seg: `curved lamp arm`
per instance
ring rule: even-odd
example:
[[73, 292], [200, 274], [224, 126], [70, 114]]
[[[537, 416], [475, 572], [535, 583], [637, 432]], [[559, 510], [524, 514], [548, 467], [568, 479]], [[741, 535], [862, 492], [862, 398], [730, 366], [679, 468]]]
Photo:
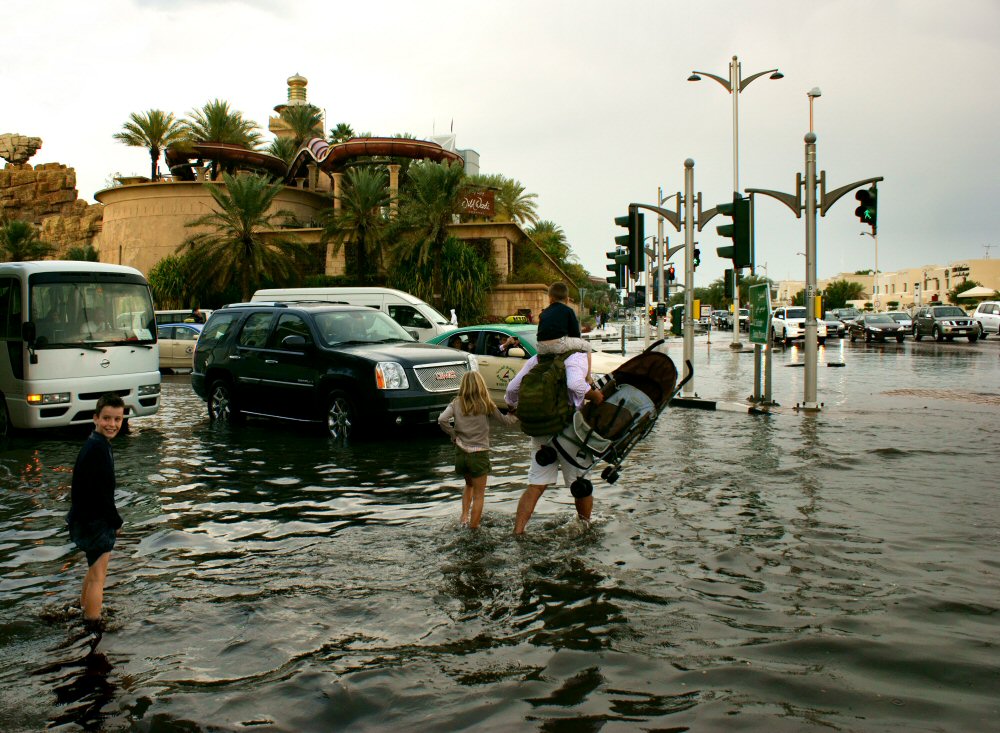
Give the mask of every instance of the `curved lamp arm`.
[[[758, 72], [740, 81], [739, 86], [739, 91], [741, 92], [753, 81], [757, 78], [765, 74], [768, 74], [778, 72], [778, 68], [769, 70]], [[728, 83], [726, 85], [728, 88]]]
[[702, 75], [710, 78], [721, 84], [728, 92], [732, 93], [732, 88], [728, 79], [725, 79], [717, 75], [710, 73], [696, 70], [691, 73], [698, 75]]

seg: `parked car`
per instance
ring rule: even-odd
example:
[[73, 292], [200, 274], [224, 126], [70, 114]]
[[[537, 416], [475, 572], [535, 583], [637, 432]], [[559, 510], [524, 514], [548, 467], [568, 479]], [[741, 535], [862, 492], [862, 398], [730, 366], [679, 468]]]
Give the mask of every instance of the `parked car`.
[[721, 310], [712, 311], [711, 318], [711, 327], [718, 330], [726, 330], [728, 318], [729, 315], [727, 311]]
[[[537, 326], [509, 324], [486, 324], [458, 328], [430, 339], [429, 343], [448, 346], [475, 355], [478, 366], [495, 404], [499, 407], [506, 407], [504, 397], [508, 383], [523, 366], [527, 359], [537, 354]], [[591, 354], [592, 377], [596, 380], [614, 370], [626, 360], [619, 355], [596, 351]], [[512, 336], [519, 342], [504, 352], [501, 347]]]
[[[164, 325], [182, 323], [195, 323], [197, 322], [193, 316], [191, 309], [181, 309], [179, 310], [159, 310], [155, 311], [155, 318], [157, 326]], [[202, 310], [203, 323], [208, 319], [213, 311], [209, 310]]]
[[936, 341], [953, 340], [955, 336], [966, 336], [970, 342], [975, 342], [979, 335], [979, 326], [964, 310], [957, 306], [937, 305], [918, 308], [914, 315], [914, 337], [918, 342], [925, 335], [932, 336]]
[[207, 403], [210, 419], [227, 422], [248, 414], [324, 424], [333, 438], [346, 439], [359, 428], [368, 428], [393, 422], [433, 422], [456, 395], [463, 373], [476, 368], [476, 357], [435, 345], [418, 342], [387, 314], [371, 308], [320, 303], [241, 303], [217, 309], [204, 327], [195, 352], [191, 387]]
[[[782, 341], [786, 347], [790, 345], [791, 341], [804, 339], [805, 331], [806, 311], [804, 307], [791, 306], [777, 308], [772, 315], [770, 339], [774, 341]], [[817, 340], [819, 344], [824, 344], [827, 336], [827, 330], [825, 322], [817, 319]]]
[[985, 338], [989, 334], [995, 334], [1000, 335], [1000, 301], [985, 301], [978, 304], [976, 309], [971, 316], [978, 326], [979, 334], [979, 338]]
[[863, 338], [865, 342], [884, 341], [888, 338], [895, 338], [898, 342], [902, 342], [909, 330], [887, 314], [866, 314], [850, 322], [847, 327], [850, 341], [855, 342], [857, 338]]
[[914, 333], [913, 328], [913, 321], [911, 316], [909, 313], [902, 311], [891, 311], [886, 314], [887, 315], [903, 327], [907, 333], [911, 335]]
[[842, 338], [846, 332], [846, 324], [835, 316], [832, 311], [827, 311], [824, 315], [823, 320], [827, 328], [827, 338]]
[[[739, 317], [739, 325], [741, 331], [746, 331], [749, 326], [749, 309], [744, 308], [740, 308]], [[728, 311], [723, 313], [722, 320], [722, 324], [721, 328], [724, 330], [732, 330], [734, 321], [733, 313]]]
[[193, 357], [196, 345], [204, 324], [190, 323], [178, 323], [157, 326], [157, 339], [159, 343], [159, 367], [161, 371], [177, 368], [184, 368], [191, 369], [193, 365]]

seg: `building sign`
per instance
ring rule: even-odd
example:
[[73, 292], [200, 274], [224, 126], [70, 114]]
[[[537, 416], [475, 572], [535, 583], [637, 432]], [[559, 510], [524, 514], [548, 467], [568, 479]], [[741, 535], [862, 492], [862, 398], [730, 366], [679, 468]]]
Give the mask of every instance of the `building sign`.
[[495, 215], [495, 192], [491, 190], [474, 190], [468, 189], [460, 193], [459, 209], [460, 213], [485, 217], [489, 218]]

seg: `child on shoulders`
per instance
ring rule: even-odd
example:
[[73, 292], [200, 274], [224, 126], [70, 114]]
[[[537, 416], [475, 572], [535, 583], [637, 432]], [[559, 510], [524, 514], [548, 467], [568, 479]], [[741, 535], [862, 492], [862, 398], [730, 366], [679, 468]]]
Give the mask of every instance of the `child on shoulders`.
[[566, 304], [569, 294], [568, 288], [564, 282], [554, 282], [548, 290], [549, 305], [539, 314], [537, 336], [538, 354], [559, 354], [578, 351], [586, 352], [588, 356], [587, 382], [590, 382], [591, 364], [591, 345], [582, 337], [579, 321], [574, 310]]

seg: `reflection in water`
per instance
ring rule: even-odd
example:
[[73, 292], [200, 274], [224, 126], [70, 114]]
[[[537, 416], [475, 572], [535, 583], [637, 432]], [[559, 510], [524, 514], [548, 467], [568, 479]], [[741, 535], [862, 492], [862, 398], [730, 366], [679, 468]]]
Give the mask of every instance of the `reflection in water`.
[[[527, 472], [526, 439], [516, 430], [496, 430], [484, 525], [477, 532], [459, 528], [456, 515], [462, 482], [452, 475], [452, 448], [435, 429], [388, 435], [377, 441], [338, 448], [317, 432], [251, 420], [233, 428], [211, 425], [183, 379], [164, 380], [164, 410], [116, 442], [121, 510], [127, 522], [110, 564], [106, 603], [114, 624], [94, 654], [74, 624], [83, 556], [71, 552], [64, 524], [71, 467], [84, 434], [18, 436], [0, 448], [0, 555], [1, 731], [35, 731], [50, 726], [91, 729], [438, 730], [724, 729], [733, 725], [768, 730], [922, 728], [929, 719], [948, 729], [987, 730], [995, 719], [995, 661], [990, 651], [1000, 606], [988, 578], [997, 571], [992, 551], [1000, 526], [989, 457], [964, 442], [940, 451], [944, 436], [978, 430], [986, 441], [998, 436], [992, 404], [926, 396], [924, 365], [881, 350], [848, 348], [837, 355], [848, 367], [820, 370], [820, 397], [835, 407], [817, 415], [668, 411], [630, 456], [616, 485], [596, 481], [593, 525], [576, 521], [568, 489], [547, 491], [525, 538], [512, 537], [513, 514]], [[696, 375], [700, 395], [748, 395], [753, 357], [722, 351]], [[956, 383], [1000, 383], [997, 362], [968, 357], [947, 364]], [[776, 354], [776, 400], [793, 405], [801, 393], [801, 369], [783, 369], [795, 349]], [[918, 411], [936, 430], [899, 431]]]

